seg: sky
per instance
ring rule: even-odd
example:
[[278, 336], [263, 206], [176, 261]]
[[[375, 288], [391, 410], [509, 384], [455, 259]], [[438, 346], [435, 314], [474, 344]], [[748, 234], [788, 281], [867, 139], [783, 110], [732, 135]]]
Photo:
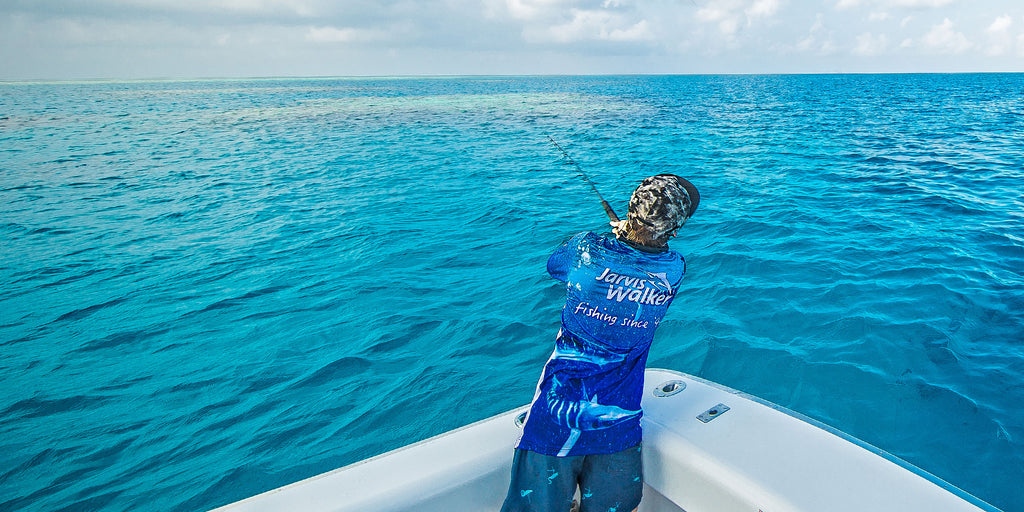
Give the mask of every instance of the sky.
[[1024, 72], [1024, 0], [27, 0], [0, 0], [0, 80], [198, 78], [325, 76], [588, 74], [848, 73], [895, 72]]

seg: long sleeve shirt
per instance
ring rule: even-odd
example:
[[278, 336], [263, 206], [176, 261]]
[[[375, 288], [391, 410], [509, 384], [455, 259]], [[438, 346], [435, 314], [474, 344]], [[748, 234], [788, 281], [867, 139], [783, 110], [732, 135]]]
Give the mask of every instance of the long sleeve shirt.
[[642, 251], [618, 240], [591, 233], [580, 233], [558, 248], [549, 258], [547, 268], [550, 275], [566, 284], [566, 298], [561, 317], [561, 328], [555, 340], [555, 349], [545, 365], [517, 447], [547, 455], [568, 456], [617, 452], [641, 443], [641, 400], [646, 359], [655, 331], [676, 295], [685, 271], [685, 261], [681, 255], [670, 250], [654, 253]]

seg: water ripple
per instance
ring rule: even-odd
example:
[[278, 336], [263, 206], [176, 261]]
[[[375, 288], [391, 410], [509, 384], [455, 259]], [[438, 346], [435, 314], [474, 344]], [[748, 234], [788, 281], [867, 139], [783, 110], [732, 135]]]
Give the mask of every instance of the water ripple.
[[0, 510], [200, 510], [204, 510], [340, 466], [526, 403], [556, 331], [562, 291], [543, 271], [548, 252], [576, 231], [607, 229], [591, 191], [546, 139], [559, 139], [621, 214], [632, 188], [645, 175], [667, 171], [690, 177], [702, 189], [702, 209], [674, 243], [689, 259], [685, 291], [667, 317], [651, 352], [651, 364], [698, 374], [810, 415], [894, 453], [1007, 510], [1024, 509], [1017, 485], [1024, 477], [1024, 422], [1019, 404], [1024, 398], [1024, 203], [1023, 75], [858, 75], [854, 76], [734, 76], [295, 80], [2, 85], [0, 204], [0, 342], [5, 352], [0, 364]]

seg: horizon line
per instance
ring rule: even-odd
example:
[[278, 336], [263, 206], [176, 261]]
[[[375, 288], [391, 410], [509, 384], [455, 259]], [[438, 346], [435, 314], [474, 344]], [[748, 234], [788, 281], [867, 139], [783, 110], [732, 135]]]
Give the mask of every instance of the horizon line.
[[382, 75], [371, 74], [363, 75], [279, 75], [245, 76], [153, 77], [127, 78], [102, 77], [88, 78], [46, 78], [0, 79], [0, 85], [12, 85], [96, 83], [141, 83], [261, 81], [290, 80], [329, 80], [444, 79], [467, 78], [546, 78], [569, 77], [643, 77], [726, 76], [813, 76], [928, 75], [1005, 75], [1024, 74], [1024, 71], [929, 71], [895, 72], [794, 72], [774, 73], [752, 72], [700, 73], [588, 73], [566, 74], [555, 73], [493, 74], [408, 74]]

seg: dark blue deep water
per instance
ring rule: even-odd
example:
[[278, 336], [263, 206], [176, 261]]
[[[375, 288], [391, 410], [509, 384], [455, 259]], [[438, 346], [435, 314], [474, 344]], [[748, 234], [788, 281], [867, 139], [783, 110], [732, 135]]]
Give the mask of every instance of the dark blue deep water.
[[562, 291], [545, 273], [546, 255], [572, 233], [606, 228], [600, 203], [546, 138], [561, 141], [621, 213], [633, 187], [646, 175], [667, 171], [689, 177], [702, 191], [701, 209], [672, 244], [688, 258], [689, 274], [652, 348], [650, 365], [692, 373], [802, 412], [882, 448], [1009, 512], [1024, 510], [1024, 134], [1024, 75], [887, 75], [869, 76], [498, 77], [0, 84], [0, 510], [202, 511], [371, 456], [527, 403], [556, 331]]

